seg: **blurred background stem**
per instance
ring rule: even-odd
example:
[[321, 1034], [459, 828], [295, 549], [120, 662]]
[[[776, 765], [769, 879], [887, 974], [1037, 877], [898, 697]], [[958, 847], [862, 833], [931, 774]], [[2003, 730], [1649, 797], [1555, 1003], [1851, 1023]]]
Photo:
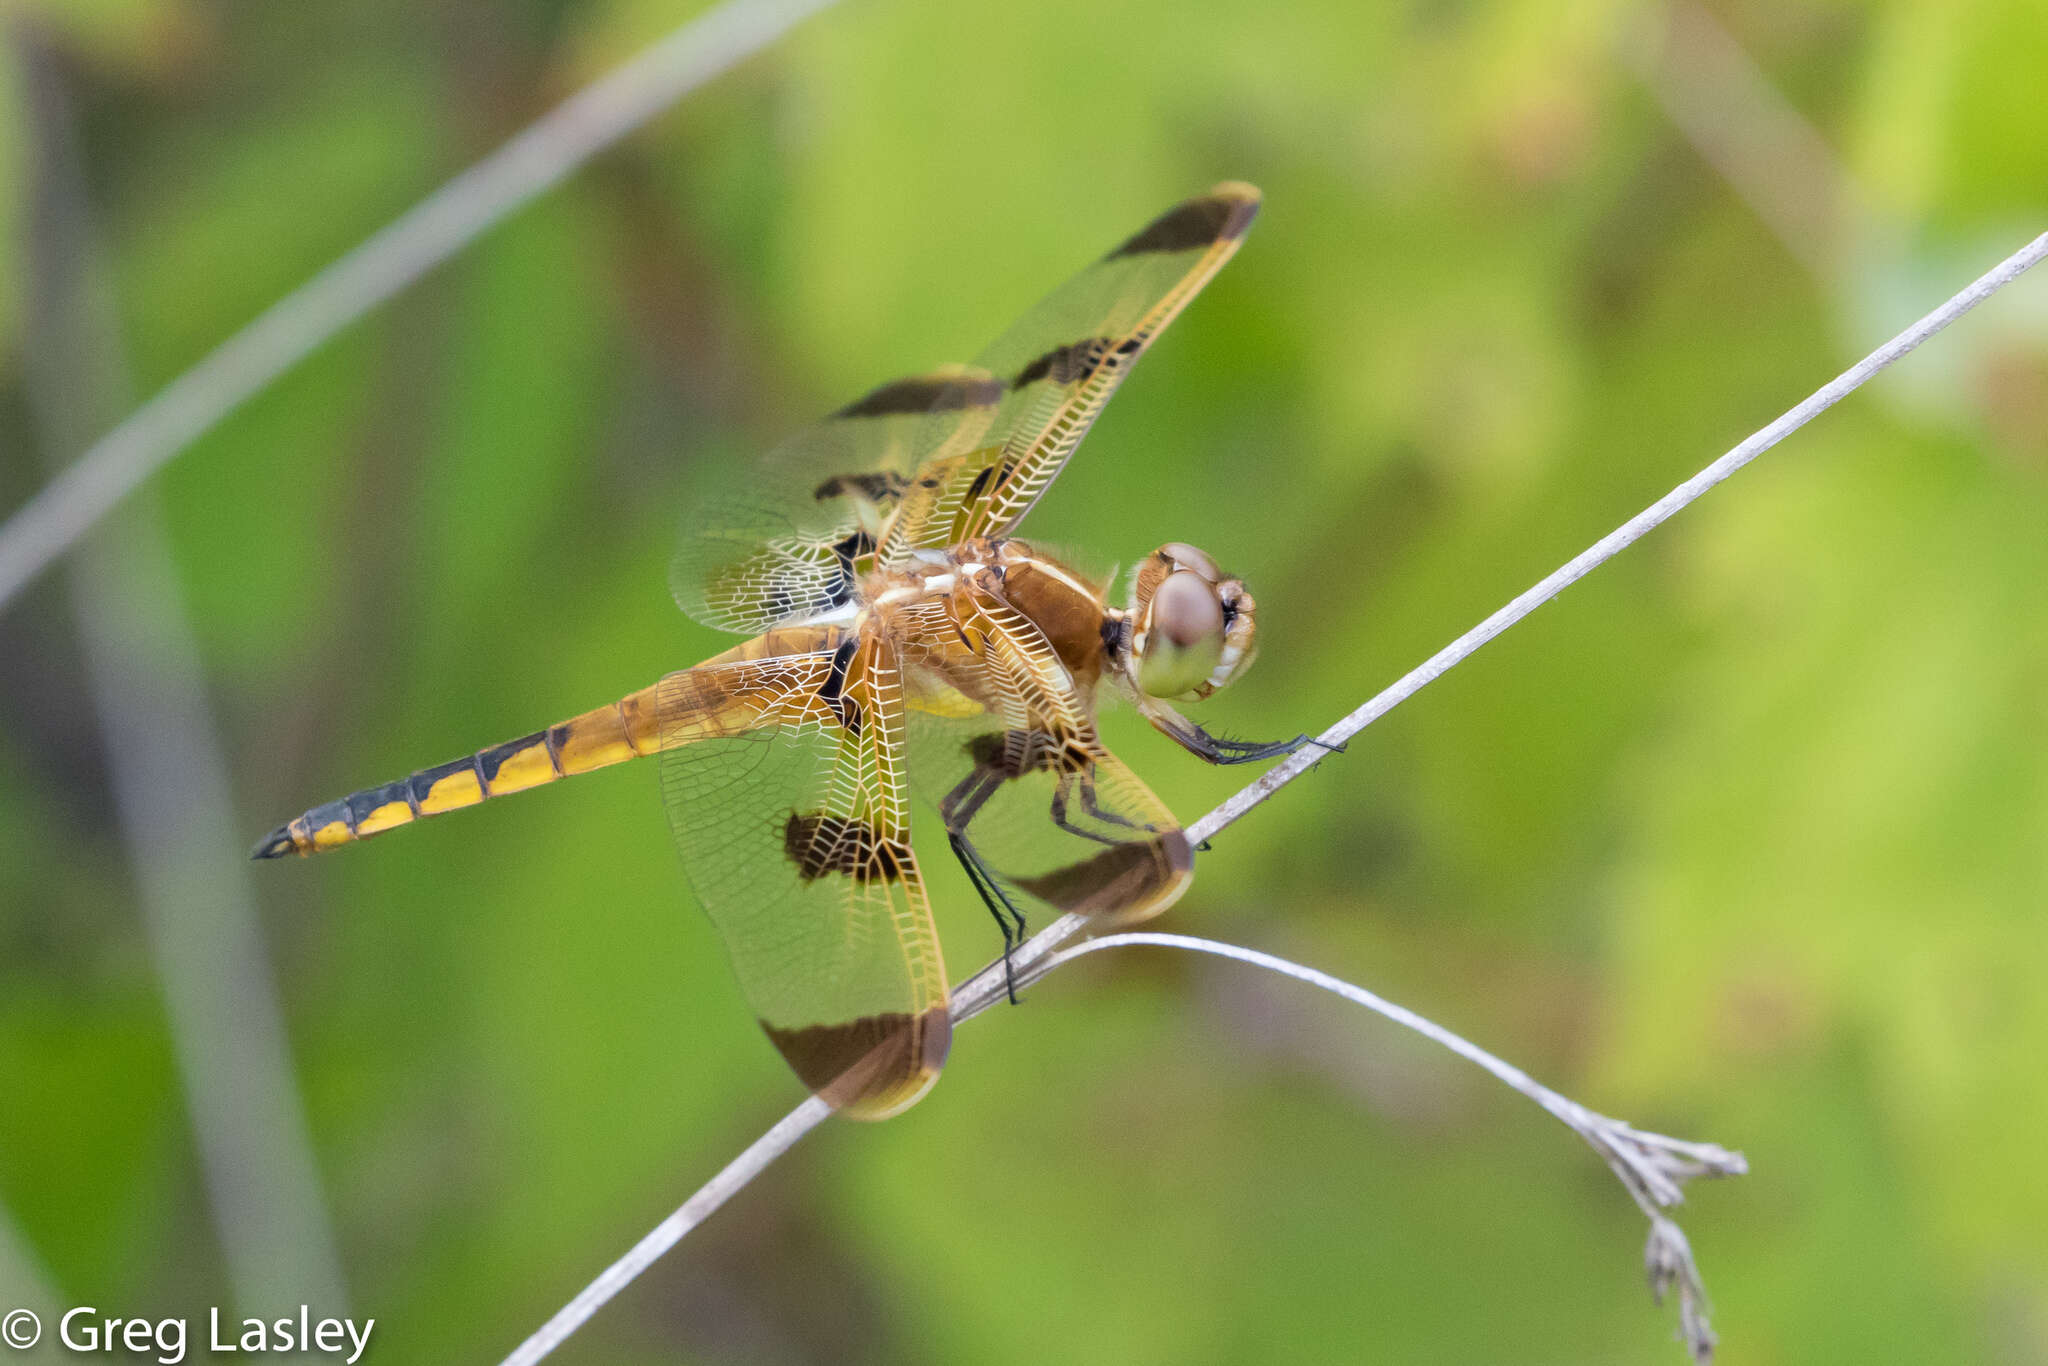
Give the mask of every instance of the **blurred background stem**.
[[[341, 1270], [295, 1085], [286, 1037], [201, 665], [154, 500], [143, 497], [121, 510], [85, 542], [69, 569], [69, 590], [120, 827], [157, 972], [212, 1217], [236, 1305], [250, 1313], [280, 1312], [304, 1302], [329, 1315], [346, 1312]], [[57, 472], [129, 407], [131, 387], [99, 253], [66, 93], [57, 66], [22, 28], [9, 34], [32, 129], [28, 312], [37, 343], [25, 352], [24, 392], [46, 467]]]
[[38, 1257], [25, 1242], [4, 1206], [0, 1206], [0, 1315], [16, 1307], [29, 1309], [47, 1322], [51, 1310], [60, 1304], [60, 1299]]
[[693, 89], [780, 38], [789, 28], [834, 0], [727, 0], [666, 35], [550, 111], [259, 315], [132, 413], [124, 403], [30, 501], [0, 524], [0, 607], [157, 469], [299, 361]]

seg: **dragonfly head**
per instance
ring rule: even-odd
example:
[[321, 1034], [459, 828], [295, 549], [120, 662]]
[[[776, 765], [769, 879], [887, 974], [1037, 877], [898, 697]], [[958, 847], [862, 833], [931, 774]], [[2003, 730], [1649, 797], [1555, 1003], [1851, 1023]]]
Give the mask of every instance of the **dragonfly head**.
[[1255, 652], [1255, 603], [1239, 578], [1225, 575], [1207, 554], [1185, 543], [1168, 543], [1151, 554], [1139, 567], [1134, 578], [1131, 609], [1130, 672], [1140, 692], [1153, 698], [1200, 701], [1235, 679], [1249, 665]]

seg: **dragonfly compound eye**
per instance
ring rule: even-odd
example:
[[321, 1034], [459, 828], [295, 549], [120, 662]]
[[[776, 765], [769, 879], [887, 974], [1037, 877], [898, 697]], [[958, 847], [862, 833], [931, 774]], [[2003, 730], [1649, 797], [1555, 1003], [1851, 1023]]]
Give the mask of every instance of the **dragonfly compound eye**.
[[1210, 679], [1222, 660], [1225, 635], [1225, 613], [1215, 585], [1195, 571], [1180, 570], [1166, 576], [1151, 595], [1138, 667], [1139, 686], [1149, 695], [1164, 698], [1206, 695]]
[[1186, 543], [1172, 542], [1161, 547], [1156, 553], [1175, 570], [1193, 571], [1213, 585], [1224, 577], [1213, 560], [1203, 551]]

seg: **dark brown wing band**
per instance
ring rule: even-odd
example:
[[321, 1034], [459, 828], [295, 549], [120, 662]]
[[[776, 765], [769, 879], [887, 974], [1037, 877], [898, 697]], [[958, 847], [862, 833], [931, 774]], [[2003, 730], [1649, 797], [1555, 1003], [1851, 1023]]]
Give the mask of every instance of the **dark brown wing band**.
[[882, 1119], [899, 1112], [924, 1094], [943, 1066], [950, 1047], [951, 1025], [947, 1007], [940, 1005], [917, 1015], [890, 1013], [845, 1023], [788, 1029], [762, 1024], [765, 1031], [803, 1083], [846, 1116], [859, 1119]]

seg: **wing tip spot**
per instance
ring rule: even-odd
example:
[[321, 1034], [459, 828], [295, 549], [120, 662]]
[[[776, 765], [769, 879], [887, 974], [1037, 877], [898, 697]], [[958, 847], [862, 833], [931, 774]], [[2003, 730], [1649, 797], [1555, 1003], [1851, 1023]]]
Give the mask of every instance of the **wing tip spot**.
[[1108, 254], [1105, 260], [1154, 253], [1170, 253], [1200, 249], [1241, 237], [1256, 216], [1262, 199], [1258, 190], [1245, 182], [1222, 182], [1206, 194], [1191, 198], [1164, 213]]
[[884, 1119], [909, 1107], [932, 1086], [950, 1049], [951, 1020], [943, 1001], [914, 1015], [904, 1012], [885, 1012], [842, 1023], [785, 1028], [761, 1021], [764, 1030], [806, 1086], [848, 1117], [866, 1120]]

